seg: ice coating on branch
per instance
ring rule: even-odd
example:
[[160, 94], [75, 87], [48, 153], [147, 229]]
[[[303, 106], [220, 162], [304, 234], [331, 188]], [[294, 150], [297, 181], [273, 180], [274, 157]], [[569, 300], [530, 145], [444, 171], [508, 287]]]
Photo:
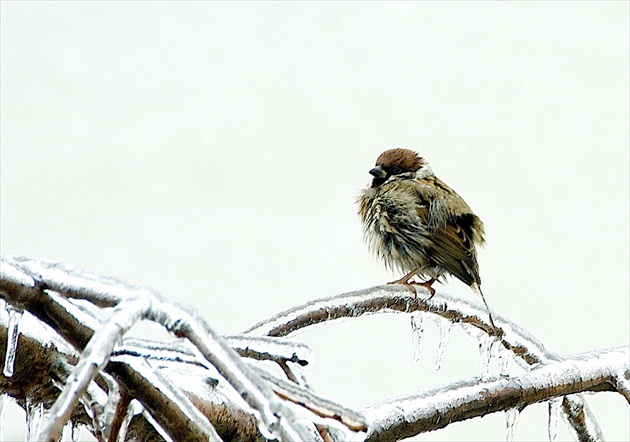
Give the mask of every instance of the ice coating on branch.
[[[412, 313], [416, 311], [424, 311], [447, 317], [455, 323], [459, 323], [466, 333], [476, 338], [482, 333], [487, 334], [490, 327], [485, 321], [487, 312], [482, 302], [474, 297], [463, 298], [440, 290], [432, 299], [415, 299], [405, 290], [401, 290], [397, 284], [370, 288], [314, 300], [303, 305], [292, 308], [260, 322], [244, 332], [258, 335], [287, 336], [306, 328], [332, 319], [355, 317], [363, 314], [382, 313]], [[532, 365], [557, 359], [557, 355], [547, 351], [542, 343], [526, 331], [494, 311], [493, 316], [496, 324], [501, 330], [502, 339], [509, 349], [516, 349], [515, 361], [525, 369]]]
[[422, 355], [424, 335], [424, 314], [420, 312], [411, 315], [412, 339], [412, 360], [415, 365], [420, 364]]
[[150, 319], [156, 321], [166, 327], [172, 324], [178, 324], [178, 334], [185, 335], [205, 359], [214, 365], [220, 373], [243, 399], [256, 411], [255, 415], [259, 418], [259, 425], [279, 437], [289, 440], [293, 439], [302, 440], [310, 439], [304, 427], [292, 427], [290, 419], [279, 419], [278, 416], [286, 417], [292, 414], [291, 409], [275, 396], [270, 387], [259, 378], [251, 374], [246, 364], [221, 336], [212, 329], [203, 318], [198, 315], [196, 311], [189, 309], [179, 308], [172, 303], [157, 300], [153, 304]]
[[549, 419], [548, 430], [549, 440], [553, 442], [557, 441], [559, 436], [559, 425], [562, 412], [562, 398], [556, 398], [549, 401]]
[[[311, 413], [308, 409], [300, 407], [294, 407], [299, 417], [303, 421], [303, 425], [307, 425], [313, 441], [321, 442], [328, 441], [360, 442], [365, 441], [366, 435], [365, 431], [353, 431], [339, 421], [334, 419], [325, 418]], [[325, 428], [331, 437], [329, 438], [323, 439], [321, 435], [317, 430], [316, 426], [320, 426]]]
[[307, 389], [300, 387], [294, 383], [275, 376], [264, 369], [252, 365], [252, 369], [270, 384], [275, 392], [280, 396], [286, 398], [291, 402], [301, 405], [321, 417], [335, 420], [340, 422], [353, 431], [365, 431], [369, 424], [364, 415], [342, 405], [322, 397]]
[[109, 431], [112, 423], [115, 417], [117, 405], [120, 399], [120, 389], [118, 384], [109, 374], [102, 373], [101, 376], [107, 384], [108, 393], [107, 396], [107, 401], [101, 413], [96, 414], [94, 421], [97, 423], [97, 429], [102, 433], [105, 438], [109, 438]]
[[28, 399], [26, 405], [26, 425], [25, 440], [30, 442], [31, 441], [37, 441], [40, 427], [46, 411], [44, 407], [43, 403], [36, 404], [32, 404]]
[[306, 388], [311, 388], [309, 383], [304, 372], [304, 368], [298, 364], [292, 363], [287, 363], [286, 365], [288, 370], [294, 378], [296, 383]]
[[[356, 317], [367, 314], [387, 312], [408, 312], [412, 310], [411, 305], [414, 301], [407, 290], [395, 285], [386, 285], [318, 299], [311, 301], [306, 304], [287, 310], [267, 319], [262, 321], [245, 331], [246, 334], [276, 336], [285, 336], [298, 331], [306, 326], [312, 326], [330, 320], [337, 320], [343, 318]], [[383, 309], [383, 300], [396, 301], [389, 304], [389, 309]], [[431, 300], [431, 304], [439, 302]], [[304, 323], [304, 316], [308, 317]]]
[[441, 370], [446, 352], [447, 347], [450, 334], [453, 324], [449, 321], [437, 316], [435, 318], [436, 325], [438, 326], [439, 338], [438, 348], [435, 362], [434, 366], [433, 371], [437, 373]]
[[173, 440], [157, 421], [156, 421], [150, 413], [146, 411], [146, 408], [142, 413], [144, 418], [151, 424], [164, 440], [166, 442], [174, 442]]
[[521, 412], [516, 408], [512, 408], [506, 411], [506, 425], [507, 431], [506, 438], [506, 442], [513, 442], [515, 434], [519, 416]]
[[288, 362], [293, 362], [302, 366], [313, 365], [315, 358], [315, 353], [309, 347], [304, 344], [290, 340], [286, 338], [268, 337], [259, 337], [243, 335], [237, 335], [235, 336], [226, 336], [225, 338], [230, 346], [234, 348], [242, 356], [250, 356], [249, 353], [252, 353], [251, 357], [258, 359], [272, 359], [270, 360], [282, 359]]
[[119, 431], [117, 441], [120, 442], [124, 442], [126, 437], [127, 430], [130, 423], [134, 416], [143, 412], [144, 408], [138, 401], [134, 399], [130, 403], [127, 409], [127, 413]]
[[21, 316], [22, 318], [23, 311], [15, 308], [8, 304], [6, 306], [6, 310], [9, 316], [7, 330], [7, 345], [4, 364], [3, 373], [5, 377], [12, 377], [14, 370], [15, 360], [17, 349], [19, 330], [19, 323]]
[[143, 318], [150, 307], [150, 299], [142, 297], [126, 299], [113, 309], [111, 315], [101, 328], [93, 334], [83, 351], [80, 359], [68, 377], [64, 388], [51, 408], [51, 418], [46, 420], [40, 431], [42, 439], [59, 439], [64, 425], [68, 420], [74, 407], [96, 375], [106, 364], [116, 343], [131, 326]]
[[615, 387], [620, 394], [625, 397], [628, 402], [630, 402], [630, 379], [625, 376], [630, 376], [630, 367], [619, 370], [615, 375], [614, 379], [614, 383]]
[[64, 426], [62, 434], [61, 441], [66, 442], [70, 441], [74, 442], [78, 442], [79, 438], [79, 430], [77, 426], [71, 421]]
[[246, 364], [221, 336], [212, 329], [203, 318], [192, 309], [184, 310], [175, 306], [171, 303], [157, 301], [153, 303], [150, 320], [158, 320], [166, 327], [174, 323], [172, 319], [179, 318], [178, 334], [183, 334], [194, 344], [205, 359], [212, 363], [242, 398], [255, 410], [261, 432], [271, 433], [274, 437], [289, 440], [309, 440], [310, 438], [306, 428], [300, 425], [293, 425], [293, 421], [290, 417], [295, 413], [281, 399], [277, 398], [269, 386], [261, 379], [251, 373]]
[[94, 307], [94, 305], [85, 300], [77, 299], [69, 299], [53, 291], [47, 291], [47, 294], [63, 307], [64, 309], [81, 323], [95, 330], [100, 328], [102, 326], [102, 322], [106, 319], [106, 316], [102, 310]]
[[[102, 428], [103, 416], [102, 418], [104, 408], [103, 404], [106, 403], [107, 398], [107, 394], [103, 391], [93, 382], [88, 387], [85, 394], [78, 399], [83, 406], [86, 413], [92, 420], [92, 425], [93, 431], [97, 434], [103, 434], [103, 426]], [[78, 430], [77, 433], [81, 433]]]
[[70, 265], [44, 260], [31, 259], [20, 257], [13, 257], [21, 269], [26, 270], [38, 280], [46, 283], [50, 289], [72, 296], [76, 295], [89, 300], [101, 306], [114, 306], [123, 300], [134, 296], [134, 291], [142, 290], [141, 288], [128, 284], [121, 280], [112, 277], [96, 274]]
[[0, 259], [0, 279], [13, 281], [23, 286], [30, 287], [35, 287], [35, 280], [22, 270], [18, 262], [12, 256], [2, 256]]
[[[265, 440], [274, 440], [279, 438], [274, 434], [278, 431], [273, 429], [279, 426], [279, 419], [274, 423], [272, 425], [268, 425], [263, 421], [262, 417], [257, 417], [258, 430], [261, 433]], [[258, 416], [259, 415], [258, 411], [254, 411], [254, 415]]]
[[4, 438], [4, 423], [6, 411], [6, 407], [8, 400], [9, 396], [2, 394], [4, 395], [0, 395], [0, 441], [6, 440]]
[[[169, 378], [153, 367], [148, 361], [143, 358], [135, 358], [127, 355], [125, 356], [117, 356], [114, 360], [128, 363], [132, 368], [140, 374], [159, 390], [185, 414], [190, 421], [194, 422], [210, 440], [221, 440], [212, 425], [208, 420], [194, 405], [190, 400], [176, 385], [186, 385], [180, 382], [172, 382]], [[200, 396], [203, 396], [201, 388], [194, 393]], [[189, 380], [194, 380], [195, 376], [189, 376]], [[180, 373], [181, 376], [186, 376], [186, 373]], [[196, 369], [192, 365], [189, 369]]]

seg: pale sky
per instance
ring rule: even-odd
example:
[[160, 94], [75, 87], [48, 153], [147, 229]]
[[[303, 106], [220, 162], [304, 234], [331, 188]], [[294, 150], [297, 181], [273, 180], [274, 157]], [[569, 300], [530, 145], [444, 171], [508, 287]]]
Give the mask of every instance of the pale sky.
[[[536, 336], [552, 351], [569, 354], [629, 344], [629, 6], [627, 2], [339, 3], [1, 2], [1, 195], [0, 236], [2, 253], [57, 260], [152, 287], [169, 296], [196, 306], [218, 333], [234, 334], [273, 314], [310, 300], [381, 284], [401, 276], [388, 273], [364, 245], [354, 197], [371, 180], [368, 172], [383, 149], [409, 147], [428, 159], [437, 176], [457, 190], [486, 224], [487, 246], [479, 252], [483, 287], [490, 306]], [[437, 341], [436, 327], [428, 324], [423, 364], [412, 365], [409, 316], [383, 315], [317, 327], [294, 337], [314, 347], [318, 360], [308, 376], [318, 393], [356, 408], [478, 374], [477, 342], [454, 328], [441, 373], [431, 372]], [[630, 439], [627, 402], [610, 392], [588, 398], [608, 441]], [[504, 414], [496, 414], [413, 439], [420, 440], [504, 440]], [[515, 440], [546, 439], [546, 405], [536, 405], [523, 411]], [[475, 296], [466, 286], [453, 281], [441, 288], [465, 296]], [[21, 416], [4, 432], [9, 437], [22, 438]], [[570, 438], [565, 426], [560, 438]]]

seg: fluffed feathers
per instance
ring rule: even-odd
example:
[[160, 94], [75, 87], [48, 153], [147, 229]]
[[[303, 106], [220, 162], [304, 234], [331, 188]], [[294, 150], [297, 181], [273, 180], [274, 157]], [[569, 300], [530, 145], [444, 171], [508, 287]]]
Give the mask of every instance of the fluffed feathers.
[[476, 247], [484, 243], [484, 229], [482, 221], [474, 214], [466, 202], [456, 192], [434, 175], [427, 161], [416, 153], [406, 149], [391, 149], [380, 155], [370, 173], [374, 177], [370, 186], [361, 191], [357, 199], [365, 237], [369, 247], [390, 269], [396, 269], [406, 273], [407, 277], [400, 280], [404, 283], [415, 274], [425, 279], [437, 279], [443, 276], [452, 275], [471, 287], [481, 295], [479, 270]]

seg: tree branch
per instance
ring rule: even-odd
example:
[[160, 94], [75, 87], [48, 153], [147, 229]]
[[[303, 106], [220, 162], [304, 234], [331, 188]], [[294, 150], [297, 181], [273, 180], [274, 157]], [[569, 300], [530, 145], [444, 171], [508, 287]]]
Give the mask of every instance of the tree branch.
[[614, 372], [627, 366], [630, 355], [630, 346], [588, 353], [561, 361], [542, 365], [521, 376], [512, 378], [499, 378], [481, 383], [477, 377], [417, 394], [392, 399], [370, 407], [364, 410], [371, 423], [367, 441], [394, 441], [413, 436], [419, 433], [437, 430], [455, 422], [513, 408], [520, 410], [532, 404], [580, 392], [591, 391], [614, 391]]
[[[44, 433], [55, 440], [68, 418], [92, 424], [98, 438], [100, 421], [111, 427], [112, 419], [99, 419], [98, 414], [115, 408], [118, 392], [130, 401], [135, 397], [146, 407], [145, 416], [163, 436], [191, 440], [217, 440], [238, 431], [240, 440], [260, 439], [256, 419], [262, 432], [283, 440], [343, 440], [367, 429], [369, 440], [393, 440], [444, 427], [451, 422], [515, 408], [519, 410], [531, 404], [563, 396], [563, 409], [580, 442], [601, 440], [601, 432], [579, 391], [618, 391], [630, 402], [630, 381], [629, 348], [615, 349], [568, 357], [547, 351], [541, 342], [503, 316], [493, 311], [497, 329], [494, 335], [484, 305], [475, 298], [459, 298], [440, 291], [433, 297], [420, 290], [416, 299], [405, 288], [391, 284], [312, 301], [279, 314], [250, 328], [245, 334], [224, 338], [213, 331], [194, 309], [168, 300], [157, 292], [60, 264], [22, 258], [2, 257], [0, 273], [0, 296], [16, 308], [25, 309], [60, 335], [20, 336], [14, 378], [0, 378], [0, 387], [26, 403], [56, 403]], [[377, 313], [430, 313], [466, 327], [467, 333], [498, 343], [509, 350], [529, 372], [514, 378], [468, 379], [422, 393], [396, 398], [367, 408], [364, 415], [323, 398], [310, 390], [299, 367], [307, 365], [314, 359], [308, 346], [281, 338], [306, 327], [326, 321]], [[172, 344], [127, 338], [116, 344], [131, 326], [142, 319], [155, 321], [184, 340]], [[36, 371], [42, 382], [38, 396], [22, 378], [30, 370], [24, 364], [34, 360], [42, 361], [30, 369]], [[145, 419], [133, 419], [128, 436], [145, 439], [148, 433], [138, 433], [136, 429], [147, 425]], [[43, 348], [52, 341], [64, 352]], [[119, 418], [123, 417], [125, 403], [120, 403]], [[79, 397], [86, 408], [75, 406]], [[154, 429], [151, 438], [159, 437]]]

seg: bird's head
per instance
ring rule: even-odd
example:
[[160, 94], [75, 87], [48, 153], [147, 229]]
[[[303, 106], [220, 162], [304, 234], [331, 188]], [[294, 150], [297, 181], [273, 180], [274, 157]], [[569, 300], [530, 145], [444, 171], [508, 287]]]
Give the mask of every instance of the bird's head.
[[368, 172], [375, 177], [372, 182], [372, 187], [378, 187], [393, 178], [414, 178], [420, 175], [425, 176], [432, 174], [430, 167], [427, 161], [416, 153], [410, 150], [401, 148], [396, 148], [385, 151], [377, 158], [375, 167]]

